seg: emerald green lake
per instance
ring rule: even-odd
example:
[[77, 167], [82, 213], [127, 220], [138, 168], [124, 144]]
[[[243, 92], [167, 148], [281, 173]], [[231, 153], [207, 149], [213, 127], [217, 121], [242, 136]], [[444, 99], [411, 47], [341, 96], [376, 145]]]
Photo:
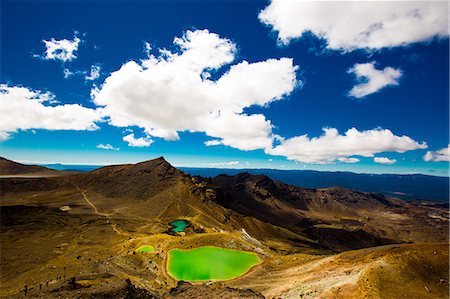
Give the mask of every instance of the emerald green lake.
[[155, 251], [155, 248], [151, 245], [144, 245], [140, 246], [140, 247], [136, 249], [136, 252], [139, 252], [150, 253]]
[[183, 232], [188, 225], [189, 227], [189, 222], [185, 220], [177, 220], [172, 222], [171, 221], [170, 225], [173, 226], [172, 231], [175, 232]]
[[260, 258], [257, 254], [250, 252], [228, 249], [211, 246], [206, 246], [188, 250], [175, 249], [169, 250], [168, 255], [167, 269], [170, 275], [178, 280], [191, 281], [220, 280], [229, 280], [243, 275], [253, 267], [261, 262]]

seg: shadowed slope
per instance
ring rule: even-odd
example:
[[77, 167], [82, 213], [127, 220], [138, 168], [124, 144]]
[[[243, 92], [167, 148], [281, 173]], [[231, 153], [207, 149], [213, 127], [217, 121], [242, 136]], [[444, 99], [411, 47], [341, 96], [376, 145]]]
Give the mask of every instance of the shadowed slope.
[[448, 214], [437, 205], [429, 207], [419, 206], [393, 198], [388, 198], [380, 194], [372, 193], [365, 193], [337, 187], [322, 189], [306, 189], [288, 185], [273, 180], [263, 175], [251, 175], [247, 173], [242, 173], [235, 176], [220, 175], [207, 181], [217, 193], [216, 201], [222, 205], [244, 215], [248, 215], [269, 223], [286, 228], [295, 233], [317, 241], [328, 248], [340, 251], [395, 243], [412, 242], [444, 242], [448, 240]]

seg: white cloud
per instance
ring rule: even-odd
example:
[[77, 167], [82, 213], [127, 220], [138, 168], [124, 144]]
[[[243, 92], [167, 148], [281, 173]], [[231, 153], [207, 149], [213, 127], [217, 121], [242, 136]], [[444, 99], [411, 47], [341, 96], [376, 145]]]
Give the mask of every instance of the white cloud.
[[228, 162], [221, 162], [209, 163], [206, 165], [211, 166], [235, 166], [239, 164], [239, 161], [232, 161]]
[[274, 155], [284, 156], [291, 160], [306, 163], [314, 163], [321, 164], [332, 163], [341, 158], [348, 158], [351, 156], [373, 157], [375, 153], [388, 152], [397, 152], [402, 153], [411, 150], [428, 148], [425, 142], [419, 143], [407, 136], [396, 136], [390, 130], [384, 129], [378, 129], [363, 131], [359, 131], [355, 128], [349, 129], [344, 135], [340, 135], [336, 129], [332, 128], [325, 128], [323, 136], [310, 138], [306, 135], [299, 136], [287, 139], [274, 148], [268, 151], [269, 154]]
[[101, 70], [100, 66], [96, 65], [92, 65], [89, 74], [85, 76], [85, 80], [89, 80], [92, 81], [98, 79], [100, 76], [100, 70]]
[[203, 143], [207, 146], [214, 146], [221, 145], [221, 141], [219, 140], [209, 140]]
[[360, 162], [361, 161], [357, 158], [351, 157], [341, 157], [336, 159], [341, 162], [346, 163], [352, 164]]
[[98, 144], [96, 147], [100, 149], [109, 150], [119, 151], [121, 149], [119, 148], [113, 147], [112, 145], [108, 144], [104, 145], [102, 144]]
[[60, 60], [64, 62], [73, 60], [78, 57], [74, 54], [78, 49], [79, 43], [82, 41], [75, 35], [73, 40], [64, 39], [58, 40], [52, 38], [49, 40], [43, 40], [44, 45], [45, 43], [46, 50], [44, 54], [43, 58], [49, 60]]
[[87, 81], [93, 81], [99, 78], [101, 73], [101, 67], [98, 65], [92, 65], [90, 69], [91, 70], [78, 70], [72, 71], [67, 68], [64, 68], [63, 72], [65, 80], [66, 79], [75, 76], [82, 76]]
[[68, 69], [69, 68], [64, 68], [63, 72], [64, 76], [65, 80], [66, 79], [76, 74], [76, 73], [73, 72]]
[[4, 84], [0, 84], [1, 106], [1, 114], [0, 139], [8, 139], [11, 133], [21, 130], [39, 129], [54, 130], [95, 130], [98, 128], [95, 122], [102, 120], [96, 110], [84, 107], [78, 104], [71, 104], [55, 105], [56, 102], [53, 95], [47, 92], [35, 91], [25, 87], [11, 86]]
[[149, 138], [135, 138], [134, 133], [132, 133], [123, 137], [123, 141], [126, 141], [130, 147], [149, 147], [154, 141]]
[[398, 161], [395, 159], [390, 159], [386, 157], [374, 157], [374, 159], [373, 159], [375, 163], [391, 165], [396, 163]]
[[449, 143], [448, 147], [435, 151], [429, 151], [423, 156], [424, 161], [443, 162], [450, 162], [450, 145]]
[[3, 141], [9, 139], [11, 135], [10, 133], [4, 131], [0, 131], [0, 141]]
[[110, 74], [99, 88], [94, 88], [91, 93], [93, 100], [98, 106], [102, 106], [102, 115], [108, 117], [111, 125], [120, 127], [137, 126], [143, 129], [147, 135], [172, 140], [179, 140], [178, 131], [203, 132], [216, 139], [206, 142], [207, 146], [222, 144], [243, 150], [266, 149], [271, 148], [273, 139], [271, 122], [261, 114], [245, 114], [242, 110], [253, 105], [263, 106], [280, 99], [291, 92], [297, 86], [296, 73], [297, 67], [293, 65], [293, 60], [288, 58], [272, 59], [254, 63], [243, 61], [233, 65], [217, 80], [210, 80], [210, 73], [230, 64], [235, 59], [236, 45], [230, 41], [206, 30], [186, 31], [183, 37], [174, 39], [174, 44], [180, 51], [174, 52], [164, 49], [159, 49], [160, 56], [150, 55], [140, 62], [130, 61], [126, 63], [118, 70]]
[[149, 57], [152, 50], [151, 44], [149, 42], [145, 42], [144, 45], [144, 53], [146, 53]]
[[365, 82], [360, 83], [356, 85], [350, 90], [349, 95], [358, 98], [362, 98], [368, 95], [376, 92], [385, 87], [393, 85], [398, 85], [398, 79], [401, 77], [402, 73], [400, 69], [396, 69], [391, 67], [387, 67], [381, 70], [377, 70], [375, 67], [375, 61], [370, 63], [356, 64], [347, 72], [355, 74], [358, 81], [364, 80]]
[[448, 10], [446, 1], [319, 1], [299, 0], [295, 1], [273, 0], [259, 15], [259, 19], [278, 33], [278, 41], [286, 45], [293, 39], [302, 37], [303, 33], [310, 32], [326, 41], [328, 49], [350, 51], [356, 49], [377, 49], [407, 45], [413, 43], [426, 41], [436, 36], [445, 38], [448, 34]]

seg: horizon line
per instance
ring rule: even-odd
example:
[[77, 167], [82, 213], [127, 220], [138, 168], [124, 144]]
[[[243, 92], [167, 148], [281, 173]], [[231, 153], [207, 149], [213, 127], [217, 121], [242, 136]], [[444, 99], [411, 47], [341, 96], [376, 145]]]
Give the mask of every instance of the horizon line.
[[[450, 173], [448, 170], [446, 175], [439, 175], [417, 172], [391, 173], [381, 173], [365, 172], [334, 170], [324, 170], [306, 169], [284, 168], [280, 168], [258, 167], [254, 168], [246, 167], [240, 168], [222, 167], [208, 167], [207, 165], [203, 166], [193, 166], [177, 164], [173, 164], [169, 162], [173, 166], [179, 168], [187, 168], [206, 169], [229, 170], [265, 170], [288, 171], [310, 171], [326, 173], [348, 173], [370, 175], [421, 175], [426, 176], [446, 178], [450, 178]], [[82, 166], [95, 166], [102, 167], [116, 165], [135, 164], [140, 163], [146, 161], [154, 160], [155, 159], [146, 160], [138, 162], [132, 163], [115, 163], [70, 163], [50, 162], [36, 161], [24, 160], [18, 159], [20, 160], [11, 160], [20, 163], [31, 165], [47, 166], [51, 165]]]

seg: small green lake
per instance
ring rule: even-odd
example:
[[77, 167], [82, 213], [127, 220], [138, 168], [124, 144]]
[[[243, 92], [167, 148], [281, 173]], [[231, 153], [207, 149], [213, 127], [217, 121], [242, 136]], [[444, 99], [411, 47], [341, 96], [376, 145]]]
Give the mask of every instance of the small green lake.
[[140, 247], [136, 249], [136, 252], [150, 253], [155, 251], [155, 248], [151, 245], [144, 245], [140, 246]]
[[169, 274], [177, 280], [192, 281], [221, 280], [227, 280], [236, 278], [246, 273], [254, 266], [260, 263], [261, 261], [258, 255], [254, 253], [244, 251], [227, 249], [213, 246], [205, 246], [187, 250], [175, 249], [169, 250], [168, 254], [167, 269]]
[[178, 232], [176, 233], [182, 232], [189, 226], [189, 222], [185, 220], [175, 220], [177, 221], [170, 222], [170, 224], [172, 227], [172, 229], [170, 229], [174, 232]]

